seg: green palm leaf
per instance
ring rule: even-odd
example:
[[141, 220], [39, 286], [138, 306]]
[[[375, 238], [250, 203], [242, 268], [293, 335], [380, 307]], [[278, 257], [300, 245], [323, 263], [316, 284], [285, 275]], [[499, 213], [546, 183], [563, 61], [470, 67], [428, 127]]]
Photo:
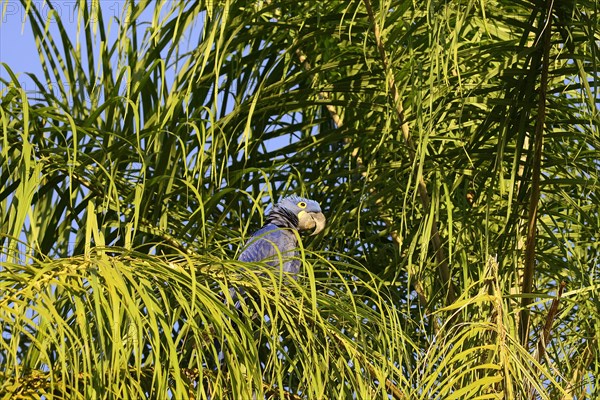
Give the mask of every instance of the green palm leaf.
[[[0, 322], [3, 334], [0, 360], [2, 398], [163, 398], [261, 398], [592, 398], [597, 397], [598, 355], [598, 151], [598, 22], [595, 2], [490, 1], [478, 2], [265, 1], [169, 2], [125, 1], [111, 8], [101, 2], [77, 1], [72, 27], [59, 3], [20, 2], [39, 49], [42, 76], [13, 70], [10, 60], [2, 60], [0, 186]], [[297, 281], [284, 280], [261, 266], [233, 262], [243, 241], [263, 223], [266, 204], [294, 191], [319, 201], [329, 218], [326, 233], [305, 242], [304, 275]], [[250, 294], [240, 312], [227, 304], [227, 287], [243, 286]], [[24, 90], [23, 79], [35, 84], [35, 92]], [[5, 16], [14, 2], [0, 2]]]

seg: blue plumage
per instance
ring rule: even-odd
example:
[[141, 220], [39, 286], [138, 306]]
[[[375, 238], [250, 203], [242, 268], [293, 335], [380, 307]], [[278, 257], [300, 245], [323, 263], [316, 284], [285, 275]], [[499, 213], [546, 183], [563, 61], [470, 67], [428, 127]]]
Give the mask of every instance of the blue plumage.
[[[265, 225], [250, 237], [238, 259], [243, 262], [265, 262], [270, 265], [294, 276], [298, 273], [301, 263], [297, 258], [298, 254], [298, 231], [313, 230], [312, 235], [316, 235], [324, 229], [326, 221], [319, 204], [312, 200], [296, 196], [291, 196], [283, 199], [275, 205], [267, 217]], [[242, 287], [229, 287], [229, 294], [236, 309], [240, 310], [242, 306], [242, 299], [247, 298], [246, 290]], [[221, 363], [224, 358], [224, 352], [220, 350], [218, 357]], [[217, 349], [221, 347], [219, 342], [215, 339]]]
[[250, 262], [259, 261], [266, 261], [270, 266], [277, 267], [280, 263], [280, 258], [284, 261], [282, 270], [286, 272], [297, 273], [299, 270], [300, 264], [299, 260], [294, 259], [299, 252], [292, 250], [298, 248], [298, 242], [294, 233], [288, 228], [280, 228], [274, 224], [270, 223], [265, 225], [252, 236], [247, 247], [239, 257], [240, 261]]
[[251, 262], [264, 261], [274, 267], [280, 266], [283, 271], [295, 274], [300, 270], [300, 261], [296, 258], [298, 254], [298, 234], [293, 231], [314, 230], [312, 235], [319, 233], [324, 228], [326, 220], [318, 203], [312, 200], [296, 196], [291, 196], [283, 199], [275, 205], [267, 217], [266, 224], [251, 236], [245, 249], [238, 258], [240, 261]]

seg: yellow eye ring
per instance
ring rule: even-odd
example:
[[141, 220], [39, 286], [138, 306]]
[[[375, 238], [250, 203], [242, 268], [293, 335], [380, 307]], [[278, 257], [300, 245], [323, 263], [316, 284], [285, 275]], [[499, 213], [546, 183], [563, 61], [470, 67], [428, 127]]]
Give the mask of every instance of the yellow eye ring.
[[304, 209], [305, 207], [306, 209], [307, 204], [304, 202], [301, 202], [297, 203], [297, 206]]

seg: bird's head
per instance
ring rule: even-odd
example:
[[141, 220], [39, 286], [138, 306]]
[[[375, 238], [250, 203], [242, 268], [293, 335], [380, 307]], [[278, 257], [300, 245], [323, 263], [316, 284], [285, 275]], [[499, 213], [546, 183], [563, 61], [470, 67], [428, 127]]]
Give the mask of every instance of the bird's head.
[[268, 217], [276, 224], [281, 217], [297, 222], [295, 227], [300, 231], [313, 229], [311, 235], [315, 235], [322, 231], [325, 227], [326, 219], [319, 205], [316, 201], [293, 195], [285, 198], [275, 205]]

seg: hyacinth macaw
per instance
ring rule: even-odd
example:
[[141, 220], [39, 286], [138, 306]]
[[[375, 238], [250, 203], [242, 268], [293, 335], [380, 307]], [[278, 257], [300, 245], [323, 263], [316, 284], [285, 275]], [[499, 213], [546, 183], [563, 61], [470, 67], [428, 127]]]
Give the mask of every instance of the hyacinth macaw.
[[300, 270], [300, 261], [296, 258], [298, 254], [298, 235], [293, 231], [301, 231], [312, 230], [311, 235], [316, 235], [325, 228], [326, 219], [319, 205], [316, 201], [293, 195], [283, 199], [275, 205], [267, 217], [265, 225], [252, 235], [238, 259], [245, 262], [253, 262], [264, 261], [275, 268], [280, 265], [280, 256], [283, 261], [282, 271], [295, 274]]

